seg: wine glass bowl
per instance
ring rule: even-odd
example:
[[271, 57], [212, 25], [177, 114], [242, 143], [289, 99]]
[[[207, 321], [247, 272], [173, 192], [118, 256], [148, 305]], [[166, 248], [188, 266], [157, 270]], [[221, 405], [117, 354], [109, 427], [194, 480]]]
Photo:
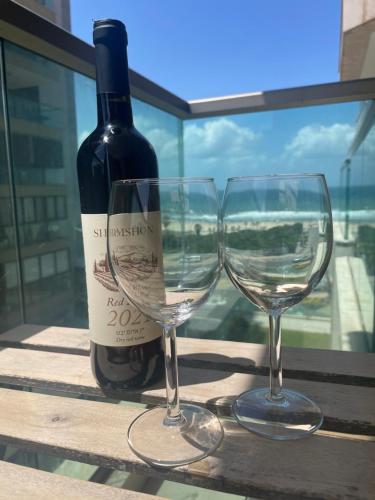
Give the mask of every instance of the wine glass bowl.
[[167, 400], [166, 408], [155, 408], [140, 415], [131, 425], [128, 432], [128, 442], [135, 453], [150, 464], [160, 467], [170, 467], [186, 464], [205, 457], [219, 446], [223, 436], [223, 431], [219, 419], [208, 410], [189, 404], [179, 403], [175, 328], [188, 320], [208, 298], [217, 283], [220, 273], [217, 193], [212, 179], [202, 178], [177, 178], [173, 179], [143, 179], [118, 181], [113, 183], [108, 216], [108, 251], [110, 268], [115, 280], [131, 303], [151, 321], [163, 326], [165, 355]]
[[329, 196], [324, 176], [319, 174], [297, 174], [229, 179], [224, 198], [222, 214], [224, 264], [229, 277], [236, 287], [254, 304], [269, 315], [270, 331], [270, 388], [246, 392], [235, 401], [233, 408], [234, 414], [241, 425], [262, 435], [276, 439], [291, 439], [301, 437], [317, 429], [322, 424], [322, 414], [317, 405], [304, 396], [282, 388], [280, 318], [283, 312], [306, 297], [320, 281], [327, 269], [332, 249], [332, 222]]
[[[111, 235], [122, 222], [124, 217], [123, 213], [110, 213], [108, 221], [109, 247], [110, 263], [115, 279], [132, 303], [147, 316], [162, 326], [170, 325], [176, 327], [186, 321], [200, 305], [206, 301], [219, 277], [217, 216], [218, 204], [213, 182], [204, 178], [182, 179], [145, 179], [113, 182], [113, 200], [116, 196], [138, 199], [140, 204], [137, 211], [125, 215], [127, 224], [133, 231], [144, 232], [142, 245], [128, 243], [129, 238], [127, 233], [123, 238]], [[202, 235], [202, 219], [206, 213], [207, 222], [204, 226]], [[198, 233], [194, 228], [199, 223], [195, 221], [201, 221]]]

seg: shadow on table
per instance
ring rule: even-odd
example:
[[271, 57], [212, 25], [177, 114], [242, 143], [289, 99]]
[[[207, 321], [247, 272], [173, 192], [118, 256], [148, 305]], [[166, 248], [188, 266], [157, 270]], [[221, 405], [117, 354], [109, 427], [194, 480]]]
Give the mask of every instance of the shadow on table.
[[[267, 369], [263, 366], [257, 365], [255, 361], [248, 357], [236, 357], [226, 356], [222, 354], [210, 353], [203, 353], [185, 354], [178, 357], [180, 367], [185, 367], [216, 371], [221, 371], [233, 373], [235, 372], [240, 373], [247, 373], [268, 374]], [[268, 360], [265, 358], [264, 363]]]
[[[202, 386], [192, 390], [192, 399], [197, 396], [203, 399], [208, 396], [211, 390], [217, 393], [221, 385], [215, 385], [215, 383], [232, 377], [237, 371], [239, 363], [250, 372], [255, 369], [255, 361], [251, 359], [225, 356], [221, 354], [209, 353], [193, 353], [195, 354], [179, 356], [179, 385], [181, 389], [181, 399], [186, 399], [189, 394], [189, 387], [194, 386]], [[123, 394], [118, 391], [114, 392], [109, 389], [102, 389], [103, 393], [108, 397], [112, 398], [148, 402], [152, 403], [154, 399], [163, 399], [165, 396], [165, 379], [152, 386], [143, 389], [137, 389], [133, 391], [124, 390]], [[252, 377], [249, 373], [249, 379], [248, 383], [251, 384]], [[213, 387], [206, 386], [213, 383]]]

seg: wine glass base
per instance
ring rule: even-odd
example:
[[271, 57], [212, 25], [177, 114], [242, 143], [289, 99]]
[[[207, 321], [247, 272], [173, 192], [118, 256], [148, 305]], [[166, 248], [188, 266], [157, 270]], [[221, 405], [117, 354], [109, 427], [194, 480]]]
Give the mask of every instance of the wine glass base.
[[302, 438], [317, 430], [321, 425], [323, 421], [323, 416], [321, 410], [315, 403], [305, 396], [299, 393], [289, 390], [282, 390], [282, 398], [275, 400], [270, 399], [270, 392], [268, 388], [256, 389], [241, 394], [233, 404], [233, 412], [235, 417], [240, 425], [253, 432], [268, 438], [276, 440], [286, 440]]
[[166, 407], [159, 407], [146, 411], [134, 420], [128, 431], [128, 442], [134, 453], [151, 465], [164, 468], [179, 466], [200, 460], [213, 452], [221, 443], [223, 436], [223, 430], [220, 422], [216, 416], [207, 409], [188, 404], [181, 404], [180, 408], [183, 419], [182, 425], [171, 425], [166, 423]]

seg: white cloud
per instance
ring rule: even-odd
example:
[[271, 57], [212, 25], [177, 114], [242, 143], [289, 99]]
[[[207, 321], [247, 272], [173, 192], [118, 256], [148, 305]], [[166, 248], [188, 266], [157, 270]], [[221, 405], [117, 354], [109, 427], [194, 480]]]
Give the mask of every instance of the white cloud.
[[187, 157], [213, 158], [226, 157], [237, 157], [237, 159], [243, 158], [251, 154], [253, 147], [259, 136], [250, 129], [240, 126], [230, 119], [224, 118], [220, 118], [215, 120], [205, 122], [202, 126], [195, 124], [190, 124], [186, 125], [184, 135], [184, 149]]
[[215, 178], [217, 185], [220, 189], [225, 188], [226, 178], [238, 175], [253, 175], [266, 164], [268, 155], [259, 151], [259, 140], [262, 134], [254, 132], [250, 127], [242, 126], [228, 118], [222, 117], [199, 124], [195, 123], [185, 124], [184, 138], [185, 174], [191, 176], [209, 176]]
[[[152, 122], [141, 117], [141, 120], [138, 120], [137, 127], [146, 137], [155, 149], [159, 162], [165, 162], [172, 159], [176, 164], [175, 168], [178, 169], [178, 141], [176, 137], [165, 129], [154, 127], [152, 126]], [[87, 130], [80, 133], [78, 140], [78, 145], [79, 147], [82, 143], [91, 132]]]
[[318, 124], [305, 126], [299, 130], [290, 143], [285, 146], [285, 153], [295, 158], [297, 158], [326, 155], [332, 155], [344, 157], [354, 136], [354, 128], [352, 125], [343, 123], [337, 123], [327, 126]]
[[162, 128], [158, 125], [157, 120], [151, 118], [141, 114], [135, 114], [135, 126], [147, 139], [151, 143], [155, 150], [159, 160], [170, 160], [172, 159], [177, 161], [178, 155], [178, 141], [177, 136], [168, 131], [166, 128]]
[[364, 141], [363, 144], [365, 154], [369, 155], [375, 153], [375, 128], [373, 125], [372, 127]]
[[142, 114], [138, 113], [137, 112], [134, 116], [134, 123], [136, 128], [143, 133], [145, 133], [145, 131], [149, 130], [156, 126], [156, 120], [150, 118]]
[[153, 129], [145, 131], [145, 135], [154, 148], [158, 157], [163, 160], [174, 159], [177, 161], [178, 155], [178, 142], [177, 138], [170, 133], [164, 129], [158, 128], [153, 128]]

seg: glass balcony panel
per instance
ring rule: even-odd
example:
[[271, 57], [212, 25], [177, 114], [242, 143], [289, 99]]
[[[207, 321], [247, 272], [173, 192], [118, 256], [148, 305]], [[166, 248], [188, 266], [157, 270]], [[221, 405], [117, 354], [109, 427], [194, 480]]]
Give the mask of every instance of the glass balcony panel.
[[[367, 351], [372, 349], [374, 289], [375, 223], [374, 135], [373, 128], [360, 147], [351, 167], [352, 177], [350, 188], [350, 224], [353, 241], [351, 246], [346, 244], [342, 245], [346, 190], [341, 167], [357, 134], [357, 120], [363, 105], [359, 102], [345, 103], [261, 112], [194, 120], [184, 122], [184, 163], [186, 176], [206, 174], [215, 178], [222, 198], [227, 178], [233, 176], [260, 175], [276, 173], [321, 172], [325, 174], [330, 191], [334, 218], [335, 248], [329, 269], [318, 287], [298, 305], [287, 311], [283, 316], [283, 344], [291, 346], [343, 349], [348, 350]], [[181, 335], [263, 343], [267, 342], [268, 326], [267, 316], [236, 292], [224, 272], [216, 291], [208, 302], [180, 332]], [[363, 296], [353, 301], [341, 293], [340, 287], [356, 290], [367, 289], [368, 301]], [[350, 264], [362, 269], [355, 282], [343, 259], [336, 260], [343, 256], [358, 256], [357, 260], [351, 259]], [[337, 274], [344, 265], [347, 274]], [[364, 318], [364, 311], [367, 307], [367, 324]], [[354, 311], [358, 322], [352, 322]], [[352, 314], [346, 313], [352, 307]]]
[[[83, 291], [78, 289], [76, 275], [83, 274], [82, 268], [78, 265], [77, 240], [81, 237], [77, 223], [79, 219], [79, 205], [75, 163], [77, 147], [77, 133], [74, 76], [73, 72], [53, 62], [5, 41], [5, 64], [7, 79], [11, 139], [13, 150], [13, 165], [19, 218], [18, 223], [21, 245], [21, 257], [24, 275], [23, 288], [25, 299], [25, 319], [28, 323], [73, 325], [85, 323], [79, 317], [79, 300]], [[65, 255], [65, 265], [57, 265], [57, 255]]]
[[159, 173], [160, 177], [174, 177], [183, 175], [183, 167], [181, 155], [182, 131], [181, 120], [170, 114], [164, 111], [154, 107], [137, 99], [133, 99], [134, 122], [136, 127], [151, 143], [155, 149], [157, 155], [159, 166]]
[[[132, 98], [132, 107], [135, 127], [149, 140], [155, 149], [157, 155], [159, 166], [159, 175], [162, 177], [170, 177], [183, 175], [183, 159], [181, 154], [182, 136], [182, 124], [181, 120], [167, 112], [146, 103], [135, 98]], [[76, 114], [78, 138], [79, 145], [83, 141], [96, 126], [96, 89], [94, 81], [82, 75], [75, 74], [75, 89], [77, 114]], [[85, 110], [80, 113], [80, 109]]]
[[[91, 79], [5, 41], [5, 61], [11, 137], [13, 149], [13, 167], [16, 186], [22, 267], [24, 275], [23, 290], [25, 297], [25, 320], [30, 323], [87, 327], [87, 311], [79, 196], [76, 173], [76, 155], [79, 145], [96, 125], [96, 95], [95, 82]], [[161, 176], [180, 174], [181, 121], [168, 113], [135, 99], [133, 105], [135, 124], [156, 148]], [[0, 308], [5, 302], [5, 297], [0, 294]], [[14, 283], [14, 272], [6, 283]], [[3, 229], [8, 235], [8, 227]]]
[[[374, 128], [367, 132], [350, 158], [349, 168], [345, 167], [349, 149], [357, 137], [358, 119], [364, 103], [355, 102], [251, 113], [181, 122], [177, 117], [137, 99], [133, 99], [135, 125], [154, 145], [158, 157], [160, 176], [214, 176], [222, 197], [227, 176], [321, 171], [326, 175], [331, 195], [334, 215], [335, 249], [329, 271], [316, 290], [300, 304], [289, 310], [284, 317], [284, 345], [370, 351], [373, 347], [374, 263], [375, 229], [373, 199], [375, 182], [372, 166], [374, 159]], [[87, 326], [87, 312], [78, 189], [75, 165], [77, 148], [96, 124], [95, 81], [9, 43], [4, 42], [8, 100], [22, 267], [24, 271], [23, 293], [25, 297], [27, 322], [81, 326]], [[266, 343], [267, 321], [264, 314], [249, 305], [223, 275], [216, 292], [208, 303], [179, 333], [183, 335]], [[13, 294], [1, 295], [0, 307], [17, 310], [18, 302], [15, 260], [9, 259], [9, 247], [14, 249], [15, 239], [8, 204], [2, 204], [1, 217], [7, 261], [2, 263], [5, 287], [13, 289]], [[1, 162], [2, 174], [2, 193], [6, 193], [7, 180], [4, 158]], [[340, 293], [340, 289], [351, 289], [351, 302]], [[0, 153], [5, 159], [4, 139], [0, 136]]]
[[[372, 125], [357, 150], [352, 157], [350, 163], [346, 163], [343, 173], [344, 185], [347, 196], [346, 202], [345, 219], [343, 230], [344, 236], [342, 243], [346, 249], [346, 254], [350, 256], [348, 260], [348, 266], [353, 288], [352, 301], [347, 306], [347, 314], [355, 319], [362, 327], [362, 345], [369, 350], [375, 351], [374, 322], [375, 260], [375, 219], [374, 215], [375, 157], [375, 102], [370, 109]], [[358, 336], [355, 332], [348, 332], [347, 343], [353, 342], [353, 337]]]

